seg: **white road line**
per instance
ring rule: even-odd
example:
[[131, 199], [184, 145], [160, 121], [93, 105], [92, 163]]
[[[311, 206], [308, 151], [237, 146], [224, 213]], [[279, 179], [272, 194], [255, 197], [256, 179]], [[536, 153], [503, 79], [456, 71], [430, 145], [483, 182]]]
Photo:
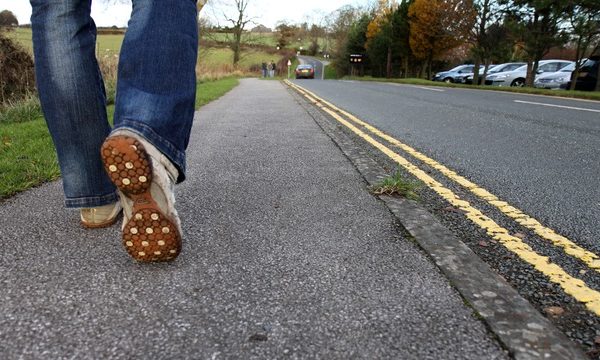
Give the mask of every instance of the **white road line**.
[[514, 100], [514, 102], [519, 103], [537, 105], [544, 106], [561, 108], [575, 110], [583, 111], [594, 112], [600, 113], [600, 110], [594, 109], [575, 107], [567, 106], [551, 104], [534, 102], [524, 101], [518, 100]]
[[431, 90], [429, 91], [444, 92], [447, 90], [445, 90], [434, 88], [426, 87], [422, 86], [412, 86], [420, 89]]

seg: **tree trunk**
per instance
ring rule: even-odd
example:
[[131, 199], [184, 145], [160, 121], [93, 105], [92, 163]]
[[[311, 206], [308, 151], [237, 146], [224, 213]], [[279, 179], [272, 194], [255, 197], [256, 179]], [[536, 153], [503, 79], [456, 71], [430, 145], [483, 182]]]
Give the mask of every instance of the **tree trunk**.
[[477, 56], [475, 62], [473, 72], [473, 81], [472, 85], [478, 85], [479, 77], [479, 70], [481, 63], [479, 56]]
[[389, 47], [388, 45], [387, 57], [386, 72], [386, 76], [388, 79], [392, 77], [392, 49], [391, 44]]
[[[485, 83], [487, 76], [491, 60], [487, 59], [486, 61], [485, 59], [485, 65], [484, 72], [481, 78], [481, 85], [485, 85]], [[475, 78], [473, 84], [475, 84], [479, 85], [479, 81], [478, 83], [475, 83]]]
[[527, 63], [527, 67], [526, 80], [525, 85], [528, 87], [533, 87], [534, 83], [535, 75], [537, 71], [538, 65], [538, 61], [533, 61], [528, 60]]
[[427, 79], [430, 80], [432, 79], [432, 64], [433, 56], [430, 50], [430, 53], [427, 59]]
[[233, 65], [235, 66], [239, 63], [241, 56], [240, 54], [241, 50], [241, 31], [237, 31], [239, 30], [237, 28], [234, 32], [234, 42], [232, 48], [234, 54], [233, 55]]
[[580, 56], [581, 58], [582, 44], [582, 38], [580, 35], [577, 40], [576, 53], [575, 68], [571, 76], [571, 82], [569, 90], [575, 90], [576, 82], [578, 75], [579, 77], [579, 72], [581, 65], [581, 61]]
[[598, 68], [596, 76], [597, 81], [596, 84], [595, 91], [600, 91], [600, 66], [598, 66]]

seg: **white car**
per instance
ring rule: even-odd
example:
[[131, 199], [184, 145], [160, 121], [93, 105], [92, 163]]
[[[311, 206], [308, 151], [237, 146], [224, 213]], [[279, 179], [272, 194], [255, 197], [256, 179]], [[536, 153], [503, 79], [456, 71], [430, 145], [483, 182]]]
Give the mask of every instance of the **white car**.
[[[507, 63], [496, 65], [490, 65], [486, 77], [490, 76], [490, 75], [495, 73], [511, 71], [516, 69], [526, 64], [522, 62], [515, 63]], [[468, 84], [472, 84], [474, 75], [473, 73], [472, 73], [465, 77], [464, 83]], [[484, 69], [482, 69], [479, 74], [479, 86], [481, 83]]]
[[[526, 84], [527, 64], [512, 71], [498, 73], [490, 75], [486, 78], [486, 85], [501, 86], [511, 86], [522, 87]], [[543, 60], [539, 62], [537, 74], [552, 72], [556, 72], [573, 63], [572, 61], [562, 60]]]
[[[562, 85], [567, 84], [571, 79], [572, 72], [575, 70], [575, 62], [569, 65], [556, 72], [552, 73], [543, 74], [536, 78], [534, 85], [536, 88], [553, 89], [560, 89]], [[588, 59], [583, 59], [582, 64], [587, 60]]]

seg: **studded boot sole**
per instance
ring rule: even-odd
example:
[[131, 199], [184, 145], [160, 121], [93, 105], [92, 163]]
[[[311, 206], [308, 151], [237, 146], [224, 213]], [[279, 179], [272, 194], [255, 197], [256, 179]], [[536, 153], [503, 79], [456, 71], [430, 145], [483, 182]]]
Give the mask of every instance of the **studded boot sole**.
[[151, 187], [153, 176], [151, 159], [140, 142], [129, 136], [112, 136], [105, 141], [101, 150], [101, 155], [107, 172], [111, 180], [120, 190], [123, 194], [132, 200], [133, 204], [132, 216], [124, 226], [122, 236], [125, 249], [136, 260], [142, 262], [160, 262], [173, 260], [178, 256], [181, 250], [181, 237], [174, 221], [162, 211], [151, 195]]

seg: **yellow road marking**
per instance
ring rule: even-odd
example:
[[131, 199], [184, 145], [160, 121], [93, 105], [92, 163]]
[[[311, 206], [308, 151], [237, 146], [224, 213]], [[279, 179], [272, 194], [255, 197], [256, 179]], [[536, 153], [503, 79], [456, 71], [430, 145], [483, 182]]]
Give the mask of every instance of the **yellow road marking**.
[[462, 186], [478, 197], [495, 207], [504, 214], [511, 218], [524, 227], [530, 229], [540, 237], [549, 241], [555, 246], [562, 248], [566, 254], [578, 259], [584, 263], [590, 268], [600, 273], [600, 256], [581, 247], [562, 235], [558, 234], [553, 230], [543, 225], [538, 221], [517, 208], [500, 199], [485, 189], [481, 187], [434, 160], [369, 124], [357, 118], [351, 114], [320, 98], [316, 95], [308, 90], [302, 88], [302, 90], [324, 104], [345, 116], [357, 124], [365, 128], [373, 134], [400, 148], [407, 153], [438, 171], [448, 178]]
[[559, 266], [551, 262], [549, 258], [538, 254], [528, 245], [518, 238], [510, 234], [508, 230], [500, 226], [490, 218], [474, 207], [467, 201], [461, 199], [451, 191], [404, 158], [356, 127], [333, 110], [324, 105], [325, 102], [310, 95], [301, 88], [289, 82], [285, 82], [301, 93], [310, 101], [319, 107], [343, 125], [403, 167], [454, 206], [462, 210], [471, 222], [486, 230], [487, 234], [529, 264], [546, 276], [554, 283], [558, 284], [565, 292], [586, 305], [589, 310], [600, 317], [600, 292], [589, 288], [583, 281], [568, 274]]

